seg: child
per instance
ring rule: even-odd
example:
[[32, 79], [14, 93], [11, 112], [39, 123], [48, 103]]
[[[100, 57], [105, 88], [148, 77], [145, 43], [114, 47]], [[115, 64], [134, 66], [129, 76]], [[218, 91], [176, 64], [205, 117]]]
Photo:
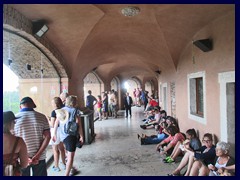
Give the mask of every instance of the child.
[[102, 121], [102, 99], [100, 95], [98, 95], [97, 98], [97, 112], [99, 117], [99, 121]]

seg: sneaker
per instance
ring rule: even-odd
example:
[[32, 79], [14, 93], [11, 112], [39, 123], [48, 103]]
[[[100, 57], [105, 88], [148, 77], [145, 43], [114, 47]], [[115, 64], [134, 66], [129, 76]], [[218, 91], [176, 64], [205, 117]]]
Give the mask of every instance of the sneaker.
[[60, 171], [60, 168], [58, 167], [53, 166], [52, 169], [53, 171], [58, 172]]
[[62, 170], [66, 170], [66, 164], [63, 164], [61, 161], [60, 166], [60, 167]]
[[143, 129], [146, 129], [146, 126], [145, 125], [141, 125], [139, 126]]
[[79, 171], [73, 167], [72, 167], [70, 171], [70, 174], [68, 175], [73, 176], [79, 173]]
[[170, 157], [167, 161], [167, 163], [171, 163], [175, 162], [175, 160], [171, 158]]

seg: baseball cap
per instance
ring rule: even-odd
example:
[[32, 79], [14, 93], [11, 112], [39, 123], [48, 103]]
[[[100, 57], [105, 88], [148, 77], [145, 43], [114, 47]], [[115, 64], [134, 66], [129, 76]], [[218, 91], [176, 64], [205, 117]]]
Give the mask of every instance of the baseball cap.
[[32, 108], [36, 108], [36, 106], [33, 100], [31, 100], [33, 99], [29, 97], [25, 97], [21, 99], [23, 100], [20, 101], [20, 106], [22, 104], [29, 103], [33, 103], [34, 107]]
[[4, 111], [3, 114], [3, 119], [4, 123], [7, 123], [16, 120], [14, 119], [18, 119], [20, 117], [16, 118], [13, 112], [11, 111]]

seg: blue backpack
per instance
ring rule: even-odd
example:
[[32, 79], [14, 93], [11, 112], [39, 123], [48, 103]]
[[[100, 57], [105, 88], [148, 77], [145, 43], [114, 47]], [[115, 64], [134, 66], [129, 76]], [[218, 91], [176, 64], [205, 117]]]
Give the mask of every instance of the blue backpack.
[[75, 108], [73, 108], [71, 113], [70, 114], [68, 121], [64, 126], [64, 131], [65, 133], [70, 135], [77, 136], [79, 135], [78, 128], [79, 128], [77, 123], [76, 120], [77, 109]]

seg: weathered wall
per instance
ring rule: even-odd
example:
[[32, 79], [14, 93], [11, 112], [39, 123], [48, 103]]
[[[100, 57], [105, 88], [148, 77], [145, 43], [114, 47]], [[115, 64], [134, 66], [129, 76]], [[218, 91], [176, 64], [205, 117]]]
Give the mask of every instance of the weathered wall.
[[[194, 35], [193, 40], [212, 38], [213, 40], [213, 50], [208, 52], [204, 52], [194, 45], [193, 47], [191, 41], [182, 54], [176, 71], [172, 69], [166, 70], [162, 72], [159, 78], [159, 88], [163, 83], [167, 83], [168, 114], [170, 115], [176, 111], [176, 118], [178, 119], [181, 130], [183, 132], [190, 128], [194, 128], [199, 131], [200, 139], [203, 134], [209, 132], [214, 134], [218, 137], [220, 137], [220, 87], [218, 81], [218, 73], [230, 71], [235, 71], [235, 17], [233, 12], [218, 19], [204, 27]], [[206, 124], [202, 124], [198, 122], [188, 118], [188, 82], [187, 75], [193, 73], [199, 72], [201, 71], [205, 71], [206, 83]], [[175, 105], [171, 102], [174, 97], [172, 96], [174, 89], [170, 84], [175, 83]], [[195, 62], [194, 64], [192, 56], [194, 54]]]

